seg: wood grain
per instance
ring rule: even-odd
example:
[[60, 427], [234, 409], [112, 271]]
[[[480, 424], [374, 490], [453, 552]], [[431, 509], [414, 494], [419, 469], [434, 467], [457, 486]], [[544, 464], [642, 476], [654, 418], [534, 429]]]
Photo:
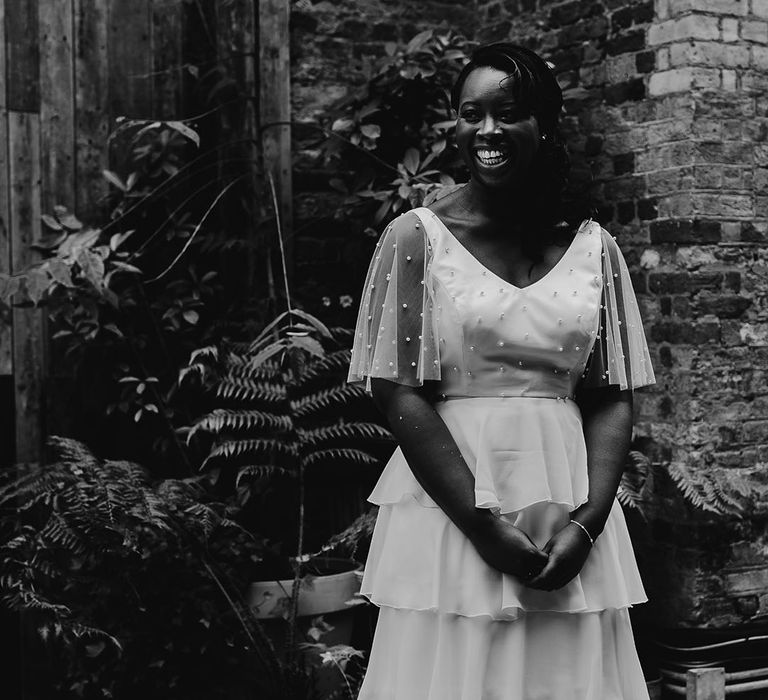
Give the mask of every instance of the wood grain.
[[293, 225], [292, 196], [292, 181], [290, 79], [290, 50], [289, 21], [290, 9], [288, 0], [262, 0], [259, 4], [259, 78], [260, 92], [259, 99], [260, 111], [259, 118], [262, 136], [263, 159], [265, 171], [273, 174], [276, 183], [287, 257], [290, 265], [293, 257], [291, 244]]
[[152, 77], [151, 85], [152, 95], [152, 116], [157, 119], [179, 119], [181, 110], [181, 88], [184, 78], [184, 67], [182, 57], [182, 4], [180, 0], [152, 0], [150, 9]]
[[39, 75], [38, 18], [38, 2], [21, 2], [7, 2], [5, 6], [5, 46], [7, 66], [5, 74], [7, 79], [6, 94], [6, 104], [9, 109], [34, 112], [38, 111], [40, 102]]
[[107, 44], [107, 11], [106, 0], [74, 0], [75, 108], [76, 135], [75, 140], [76, 208], [79, 214], [87, 219], [98, 211], [100, 201], [106, 192], [106, 184], [100, 172], [107, 167], [106, 143], [110, 127], [109, 110], [109, 70]]
[[109, 0], [108, 20], [109, 24], [108, 44], [109, 62], [109, 91], [110, 115], [113, 121], [120, 116], [143, 119], [151, 119], [152, 103], [151, 97], [152, 77], [152, 63], [150, 51], [150, 13], [149, 0]]
[[51, 213], [54, 205], [61, 204], [72, 210], [75, 204], [75, 103], [72, 0], [41, 0], [39, 5], [40, 55], [40, 80], [41, 102], [40, 106], [41, 136], [42, 208], [45, 213]]
[[[28, 112], [8, 111], [11, 256], [12, 272], [23, 271], [38, 258], [30, 246], [40, 238], [41, 194], [40, 149], [40, 114]], [[45, 381], [44, 320], [41, 309], [14, 307], [13, 312], [13, 368], [15, 392], [16, 442], [16, 459], [20, 462], [37, 462], [41, 456], [44, 431], [43, 422], [43, 393]]]

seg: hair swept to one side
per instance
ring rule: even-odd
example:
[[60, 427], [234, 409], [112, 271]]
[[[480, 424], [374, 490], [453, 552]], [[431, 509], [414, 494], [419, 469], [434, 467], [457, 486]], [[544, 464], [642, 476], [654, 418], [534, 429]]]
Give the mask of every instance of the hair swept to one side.
[[556, 130], [563, 103], [562, 91], [549, 64], [535, 52], [522, 46], [506, 42], [498, 42], [478, 47], [458, 76], [451, 91], [451, 106], [458, 111], [461, 92], [467, 77], [475, 68], [489, 66], [509, 75], [501, 85], [510, 91], [520, 107], [527, 108], [536, 118], [543, 133], [548, 134]]
[[509, 91], [522, 108], [535, 116], [543, 137], [531, 167], [530, 177], [526, 178], [523, 192], [515, 199], [520, 205], [517, 219], [524, 234], [523, 241], [529, 255], [536, 260], [540, 259], [544, 248], [565, 220], [571, 230], [590, 211], [586, 203], [563, 202], [563, 195], [570, 168], [570, 162], [564, 141], [558, 127], [559, 118], [563, 108], [563, 96], [552, 66], [530, 49], [509, 42], [498, 42], [478, 47], [458, 76], [451, 91], [451, 104], [458, 113], [462, 89], [469, 74], [479, 67], [491, 67], [508, 74], [500, 85]]

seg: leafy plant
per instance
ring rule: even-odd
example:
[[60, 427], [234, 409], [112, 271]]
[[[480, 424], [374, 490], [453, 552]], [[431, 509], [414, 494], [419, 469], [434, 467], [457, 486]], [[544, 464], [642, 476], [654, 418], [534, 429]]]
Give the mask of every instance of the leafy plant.
[[255, 687], [278, 666], [264, 663], [274, 652], [239, 596], [243, 576], [259, 557], [259, 542], [231, 520], [225, 506], [210, 499], [201, 478], [152, 480], [146, 470], [129, 461], [97, 459], [84, 445], [71, 439], [52, 437], [49, 444], [57, 456], [52, 464], [33, 467], [13, 480], [6, 478], [0, 493], [0, 591], [4, 605], [26, 614], [44, 646], [56, 650], [52, 682], [58, 697], [229, 697], [235, 688]]
[[339, 174], [331, 183], [337, 190], [348, 195], [341, 216], [361, 215], [374, 227], [405, 209], [421, 205], [425, 196], [442, 186], [454, 184], [454, 178], [464, 170], [454, 149], [448, 146], [448, 136], [454, 125], [449, 91], [474, 45], [460, 34], [450, 31], [425, 30], [417, 35], [403, 48], [391, 42], [385, 45], [386, 55], [365, 66], [366, 82], [360, 89], [352, 91], [336, 105], [331, 124], [332, 137], [324, 140], [322, 147], [327, 162], [344, 164]]
[[658, 507], [658, 488], [660, 480], [669, 480], [679, 495], [692, 507], [717, 515], [741, 518], [746, 513], [765, 507], [768, 502], [768, 485], [764, 477], [764, 465], [759, 465], [749, 470], [722, 469], [715, 466], [692, 466], [679, 462], [673, 462], [665, 465], [654, 463], [647, 455], [633, 449], [629, 454], [627, 465], [622, 477], [618, 493], [618, 499], [622, 505], [639, 513], [644, 519], [648, 518], [654, 508]]

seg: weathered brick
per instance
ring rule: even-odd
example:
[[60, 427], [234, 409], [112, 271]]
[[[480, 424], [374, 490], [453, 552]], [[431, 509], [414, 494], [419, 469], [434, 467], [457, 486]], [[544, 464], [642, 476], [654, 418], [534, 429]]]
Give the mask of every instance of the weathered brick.
[[[703, 310], [707, 313], [711, 313], [720, 318], [738, 318], [750, 307], [752, 303], [751, 299], [742, 296], [734, 295], [721, 295], [708, 298], [703, 306]], [[768, 436], [768, 431], [764, 434]]]
[[631, 200], [623, 202], [619, 202], [616, 206], [617, 214], [617, 219], [620, 224], [627, 224], [634, 220], [635, 216], [635, 202]]
[[634, 172], [635, 160], [635, 154], [631, 152], [629, 153], [620, 154], [613, 157], [613, 169], [614, 175], [622, 175]]
[[656, 218], [658, 212], [657, 209], [657, 200], [654, 198], [644, 198], [637, 201], [637, 211], [638, 217], [642, 220], [651, 220]]
[[722, 20], [721, 35], [722, 40], [726, 42], [735, 42], [739, 41], [739, 21], [734, 18], [725, 18]]
[[752, 15], [761, 18], [768, 19], [768, 4], [763, 1], [765, 0], [751, 0], [750, 10]]
[[635, 30], [623, 33], [609, 39], [606, 43], [606, 51], [608, 55], [615, 55], [632, 52], [640, 51], [646, 48], [646, 34], [645, 30]]
[[607, 86], [604, 93], [606, 103], [610, 105], [620, 104], [627, 101], [636, 101], [645, 98], [646, 89], [643, 79], [638, 78], [624, 82]]
[[717, 243], [721, 238], [721, 230], [719, 221], [695, 220], [662, 220], [649, 223], [651, 243]]
[[639, 73], [644, 74], [652, 72], [656, 66], [656, 54], [652, 51], [643, 51], [635, 54], [635, 61], [636, 71]]
[[715, 17], [696, 15], [689, 15], [679, 18], [660, 22], [649, 27], [647, 40], [650, 47], [675, 41], [695, 39], [716, 40], [720, 38], [719, 19]]
[[742, 39], [747, 41], [759, 43], [768, 43], [768, 22], [748, 20], [742, 20], [740, 26], [740, 34]]
[[755, 216], [755, 208], [752, 196], [748, 194], [723, 194], [707, 192], [708, 193], [692, 193], [691, 198], [693, 213], [704, 216], [731, 218], [751, 217]]
[[697, 0], [696, 5], [696, 11], [703, 12], [730, 15], [746, 15], [749, 9], [747, 0]]

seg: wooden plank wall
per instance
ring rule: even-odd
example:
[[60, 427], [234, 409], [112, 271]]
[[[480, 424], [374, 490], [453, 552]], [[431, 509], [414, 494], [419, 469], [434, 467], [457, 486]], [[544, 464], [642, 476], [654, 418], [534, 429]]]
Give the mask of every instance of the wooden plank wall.
[[[106, 188], [101, 172], [108, 164], [107, 140], [118, 116], [158, 119], [192, 116], [181, 114], [188, 68], [183, 56], [185, 15], [197, 5], [180, 0], [39, 0], [32, 2], [0, 1], [0, 141], [0, 273], [18, 273], [37, 260], [30, 245], [47, 234], [41, 230], [41, 215], [60, 203], [86, 220], [99, 214]], [[232, 0], [216, 5], [214, 30], [219, 61], [229, 65], [249, 98], [234, 131], [257, 144], [261, 123], [290, 120], [288, 33], [289, 0]], [[46, 429], [46, 396], [57, 357], [49, 351], [43, 311], [16, 306], [11, 309], [0, 307], [0, 388], [11, 385], [12, 397], [0, 396], [0, 407], [9, 397], [16, 416], [9, 418], [0, 409], [0, 462], [10, 453], [17, 462], [39, 461]], [[290, 237], [291, 217], [290, 126], [265, 129], [262, 143], [265, 165], [276, 174], [284, 228]]]

